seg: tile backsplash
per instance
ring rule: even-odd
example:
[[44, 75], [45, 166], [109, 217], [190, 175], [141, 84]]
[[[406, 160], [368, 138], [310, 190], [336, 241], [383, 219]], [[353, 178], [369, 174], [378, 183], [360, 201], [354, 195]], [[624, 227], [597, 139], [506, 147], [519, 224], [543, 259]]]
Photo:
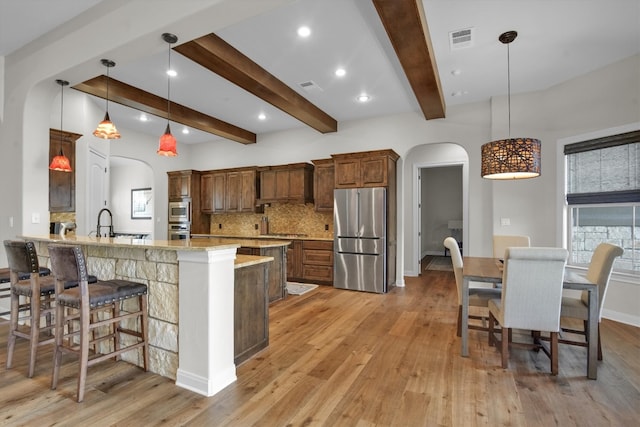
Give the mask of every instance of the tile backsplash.
[[237, 235], [260, 236], [260, 225], [262, 217], [267, 217], [269, 224], [269, 233], [305, 234], [310, 237], [333, 238], [333, 212], [316, 212], [313, 204], [273, 204], [265, 208], [264, 214], [212, 214], [210, 222], [210, 233], [216, 235]]

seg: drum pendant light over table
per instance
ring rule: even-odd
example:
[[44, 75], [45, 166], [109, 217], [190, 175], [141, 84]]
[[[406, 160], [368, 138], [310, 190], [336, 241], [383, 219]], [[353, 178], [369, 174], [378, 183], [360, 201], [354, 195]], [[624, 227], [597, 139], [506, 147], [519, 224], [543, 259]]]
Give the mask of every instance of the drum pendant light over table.
[[[165, 133], [160, 138], [159, 143], [159, 147], [157, 151], [158, 155], [173, 157], [178, 155], [177, 150], [177, 142], [175, 138], [171, 133], [170, 126], [170, 108], [171, 104], [170, 97], [170, 84], [171, 76], [167, 74], [167, 123]], [[163, 40], [169, 44], [168, 65], [167, 73], [171, 72], [171, 44], [177, 43], [178, 39], [174, 34], [164, 33], [162, 36]]]
[[63, 95], [64, 86], [66, 86], [70, 83], [68, 81], [57, 79], [56, 83], [61, 86], [61, 92], [60, 133], [60, 147], [59, 154], [54, 157], [51, 162], [49, 166], [50, 170], [66, 172], [72, 172], [72, 170], [69, 159], [64, 155], [62, 147], [63, 139]]
[[101, 62], [107, 69], [106, 90], [106, 111], [104, 119], [102, 122], [100, 122], [93, 134], [95, 136], [102, 139], [119, 139], [121, 136], [117, 130], [115, 126], [111, 121], [109, 115], [108, 109], [109, 101], [109, 68], [116, 66], [115, 62], [107, 59], [102, 59]]
[[531, 178], [539, 176], [541, 171], [541, 140], [531, 138], [511, 138], [510, 85], [510, 72], [509, 45], [517, 36], [517, 31], [509, 31], [499, 35], [499, 41], [507, 46], [508, 84], [508, 115], [509, 132], [508, 139], [494, 141], [484, 144], [481, 149], [482, 162], [481, 167], [482, 178], [503, 180]]

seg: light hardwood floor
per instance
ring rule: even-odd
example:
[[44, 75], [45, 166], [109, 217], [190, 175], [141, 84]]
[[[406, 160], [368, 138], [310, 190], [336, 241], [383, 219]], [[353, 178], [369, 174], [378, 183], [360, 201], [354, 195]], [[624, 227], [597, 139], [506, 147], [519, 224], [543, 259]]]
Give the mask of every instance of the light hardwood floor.
[[304, 296], [292, 296], [270, 307], [270, 347], [237, 368], [238, 381], [209, 399], [175, 386], [172, 381], [140, 370], [126, 363], [109, 361], [89, 369], [85, 400], [80, 405], [74, 401], [77, 363], [66, 359], [57, 391], [50, 390], [52, 348], [44, 346], [39, 353], [35, 377], [26, 379], [26, 342], [19, 341], [13, 369], [5, 370], [7, 325], [0, 325], [0, 425], [123, 426], [169, 425], [216, 426], [499, 426], [633, 426], [640, 420], [640, 329], [606, 320], [602, 323], [604, 361], [600, 362], [597, 382], [586, 378], [586, 349], [561, 345], [559, 376], [549, 375], [549, 359], [541, 352], [513, 349], [508, 370], [500, 368], [499, 352], [488, 346], [486, 332], [470, 331], [470, 358], [460, 358], [460, 340], [455, 336], [456, 298], [452, 272], [426, 271], [421, 278], [407, 278], [405, 288], [395, 288], [387, 295], [351, 292], [322, 286]]

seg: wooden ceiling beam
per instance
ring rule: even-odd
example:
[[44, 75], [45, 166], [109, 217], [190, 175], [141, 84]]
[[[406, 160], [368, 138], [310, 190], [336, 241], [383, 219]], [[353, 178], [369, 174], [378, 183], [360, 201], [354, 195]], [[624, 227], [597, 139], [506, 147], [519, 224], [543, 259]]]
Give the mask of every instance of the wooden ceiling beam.
[[445, 104], [434, 53], [421, 0], [372, 0], [377, 10], [379, 16], [415, 95], [425, 118], [430, 119], [445, 118]]
[[174, 48], [179, 53], [283, 111], [322, 133], [337, 132], [337, 121], [236, 49], [218, 36], [213, 33], [188, 42]]
[[[171, 102], [171, 121], [175, 122], [244, 144], [251, 144], [256, 143], [256, 134], [182, 105]], [[168, 104], [166, 99], [114, 79], [109, 77], [109, 101], [113, 102], [160, 117], [167, 119], [168, 115], [167, 108]], [[105, 99], [106, 95], [107, 77], [102, 75], [73, 86], [74, 89]]]

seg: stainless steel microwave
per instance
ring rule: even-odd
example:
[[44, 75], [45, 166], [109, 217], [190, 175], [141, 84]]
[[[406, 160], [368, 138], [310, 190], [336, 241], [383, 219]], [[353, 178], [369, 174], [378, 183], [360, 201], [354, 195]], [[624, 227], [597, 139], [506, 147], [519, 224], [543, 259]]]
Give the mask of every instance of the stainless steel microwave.
[[169, 202], [168, 222], [190, 222], [190, 212], [191, 208], [190, 205], [190, 201], [177, 201], [173, 202]]

